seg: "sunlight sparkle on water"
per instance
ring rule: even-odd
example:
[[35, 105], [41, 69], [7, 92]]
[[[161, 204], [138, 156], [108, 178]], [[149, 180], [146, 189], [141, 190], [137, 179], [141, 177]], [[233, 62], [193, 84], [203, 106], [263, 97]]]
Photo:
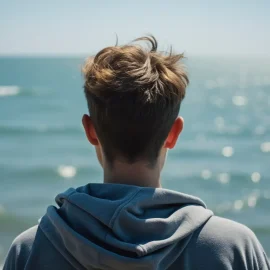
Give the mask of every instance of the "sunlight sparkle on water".
[[244, 96], [233, 96], [232, 101], [234, 105], [239, 106], [243, 106], [247, 105], [248, 101], [248, 99]]
[[229, 183], [230, 179], [230, 175], [227, 173], [220, 173], [218, 176], [218, 181], [223, 184], [225, 184]]
[[61, 165], [60, 167], [59, 165], [58, 171], [59, 175], [65, 178], [71, 178], [75, 176], [77, 171], [76, 172], [76, 168], [72, 166], [67, 166]]
[[211, 178], [212, 174], [212, 172], [210, 170], [206, 169], [201, 172], [201, 177], [206, 180]]
[[242, 200], [236, 200], [234, 203], [234, 208], [237, 210], [241, 210], [242, 209], [244, 204]]
[[252, 208], [256, 206], [257, 200], [256, 196], [252, 195], [248, 198], [248, 206]]
[[260, 147], [262, 152], [270, 152], [270, 142], [266, 142], [262, 143]]
[[233, 147], [229, 146], [227, 146], [223, 148], [222, 151], [222, 155], [226, 157], [230, 157], [234, 154], [234, 150]]
[[261, 176], [259, 172], [253, 172], [251, 175], [251, 179], [254, 183], [258, 183], [260, 180]]
[[17, 86], [0, 86], [0, 96], [10, 96], [17, 95], [19, 92], [19, 87]]

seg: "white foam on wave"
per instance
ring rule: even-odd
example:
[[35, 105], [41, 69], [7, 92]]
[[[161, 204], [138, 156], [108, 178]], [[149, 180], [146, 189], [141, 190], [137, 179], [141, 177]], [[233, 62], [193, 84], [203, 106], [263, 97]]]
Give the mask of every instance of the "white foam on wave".
[[13, 96], [18, 94], [20, 89], [18, 86], [0, 86], [0, 97], [3, 96]]

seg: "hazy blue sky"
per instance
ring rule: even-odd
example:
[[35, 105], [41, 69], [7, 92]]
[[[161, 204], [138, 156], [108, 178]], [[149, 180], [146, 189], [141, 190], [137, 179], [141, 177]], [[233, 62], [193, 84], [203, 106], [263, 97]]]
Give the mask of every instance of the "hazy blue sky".
[[0, 0], [0, 54], [86, 54], [93, 53], [102, 47], [111, 45], [115, 43], [115, 32], [119, 38], [119, 43], [124, 43], [146, 33], [152, 33], [160, 40], [161, 48], [166, 49], [171, 43], [176, 51], [184, 51], [190, 54], [270, 54], [270, 0], [214, 0], [210, 1], [206, 0], [197, 1], [187, 0], [183, 1], [165, 0], [139, 0], [135, 1], [123, 0], [92, 1], [88, 0]]

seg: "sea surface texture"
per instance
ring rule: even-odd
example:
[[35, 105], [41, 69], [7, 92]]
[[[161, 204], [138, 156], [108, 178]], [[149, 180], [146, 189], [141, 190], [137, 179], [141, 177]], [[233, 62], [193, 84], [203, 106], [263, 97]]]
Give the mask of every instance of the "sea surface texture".
[[[195, 195], [201, 198], [215, 214], [243, 223], [254, 231], [270, 257], [270, 59], [235, 57], [201, 57], [197, 56], [186, 59], [191, 82], [179, 113], [185, 118], [185, 126], [176, 147], [169, 153], [162, 177], [163, 187]], [[86, 141], [81, 122], [81, 116], [88, 111], [83, 92], [83, 77], [81, 73], [83, 58], [14, 58], [0, 58], [0, 265], [2, 264], [11, 243], [15, 236], [29, 227], [37, 224], [38, 220], [45, 212], [48, 205], [53, 204], [55, 195], [71, 186], [76, 187], [91, 182], [102, 182], [102, 171], [96, 159], [94, 148]]]

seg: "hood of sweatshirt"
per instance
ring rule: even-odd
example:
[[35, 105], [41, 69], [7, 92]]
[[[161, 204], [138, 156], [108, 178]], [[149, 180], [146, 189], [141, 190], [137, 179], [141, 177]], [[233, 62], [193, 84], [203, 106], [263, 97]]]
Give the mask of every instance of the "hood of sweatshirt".
[[200, 199], [189, 195], [161, 188], [150, 188], [118, 184], [90, 184], [76, 189], [71, 188], [55, 197], [59, 207], [49, 206], [46, 215], [40, 220], [40, 228], [59, 253], [77, 269], [167, 269], [182, 254], [189, 242], [194, 231], [204, 224], [213, 214]]

